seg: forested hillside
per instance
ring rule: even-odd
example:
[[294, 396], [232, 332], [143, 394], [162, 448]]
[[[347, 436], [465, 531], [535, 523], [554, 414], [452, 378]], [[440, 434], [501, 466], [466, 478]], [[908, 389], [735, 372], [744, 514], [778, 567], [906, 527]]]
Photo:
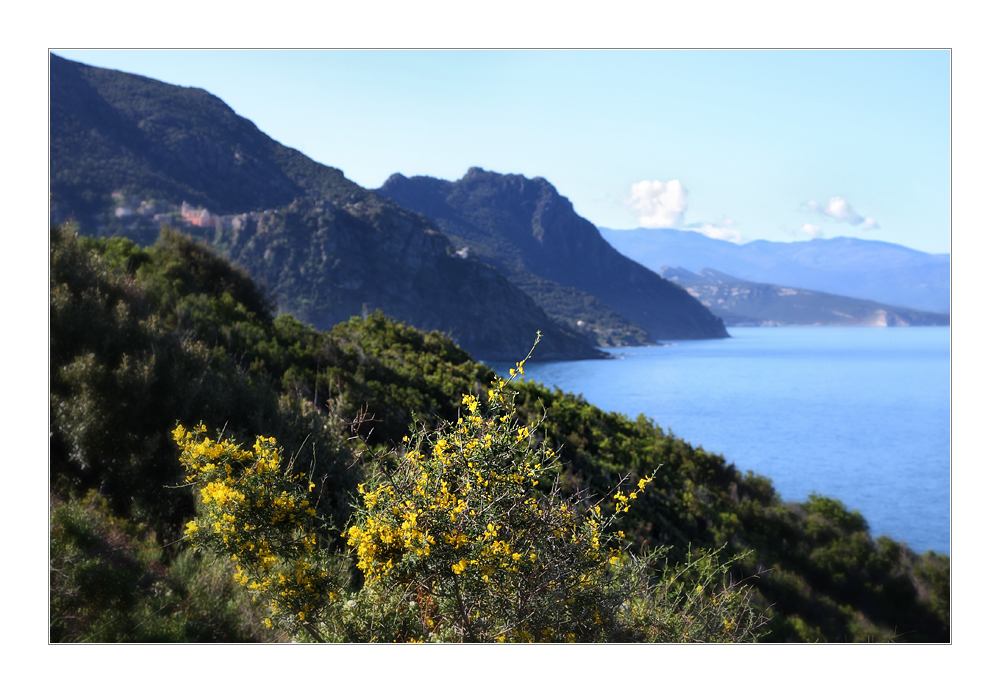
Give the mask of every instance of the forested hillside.
[[[346, 548], [342, 532], [357, 500], [357, 485], [371, 476], [374, 452], [397, 449], [413, 423], [432, 428], [457, 419], [464, 394], [484, 398], [496, 375], [440, 333], [418, 331], [375, 312], [320, 331], [276, 311], [248, 274], [183, 234], [165, 231], [155, 246], [142, 248], [122, 238], [95, 240], [57, 229], [51, 236], [50, 314], [51, 638], [57, 641], [249, 641], [282, 638], [278, 631], [260, 626], [266, 616], [232, 580], [230, 563], [192, 552], [183, 529], [204, 511], [185, 478], [170, 431], [200, 424], [249, 446], [256, 436], [271, 436], [316, 484], [311, 503], [325, 522], [318, 544], [322, 552], [334, 557]], [[722, 547], [726, 557], [751, 553], [733, 568], [737, 578], [761, 574], [752, 582], [756, 603], [770, 619], [763, 639], [777, 641], [949, 641], [949, 559], [929, 552], [921, 556], [886, 537], [872, 539], [862, 516], [823, 496], [800, 504], [782, 502], [767, 479], [738, 471], [722, 458], [665, 433], [651, 421], [602, 412], [581, 399], [531, 383], [511, 384], [518, 396], [517, 416], [553, 447], [564, 494], [587, 488], [612, 513], [616, 502], [609, 496], [624, 475], [656, 478], [625, 517], [623, 531], [636, 549], [663, 546], [669, 564]]]

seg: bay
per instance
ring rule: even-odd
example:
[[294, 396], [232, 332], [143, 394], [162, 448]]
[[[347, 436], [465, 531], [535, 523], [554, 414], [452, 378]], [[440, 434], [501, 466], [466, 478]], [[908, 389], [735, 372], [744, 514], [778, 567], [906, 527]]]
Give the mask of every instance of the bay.
[[[729, 327], [732, 339], [676, 342], [659, 346], [605, 349], [614, 360], [526, 363], [526, 377], [580, 396], [600, 408], [634, 417], [640, 413], [694, 445], [723, 455], [740, 469], [768, 476], [785, 501], [803, 501], [813, 492], [836, 498], [865, 515], [874, 537], [885, 534], [917, 550], [950, 553], [950, 327], [875, 328], [853, 327]], [[500, 373], [510, 367], [498, 364]]]

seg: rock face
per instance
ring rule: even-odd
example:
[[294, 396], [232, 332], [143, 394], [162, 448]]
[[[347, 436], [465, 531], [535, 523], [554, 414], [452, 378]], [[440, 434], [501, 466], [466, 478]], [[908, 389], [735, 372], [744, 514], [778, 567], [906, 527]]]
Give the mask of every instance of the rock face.
[[541, 360], [563, 360], [604, 357], [576, 335], [555, 324], [533, 301], [492, 268], [473, 259], [463, 259], [453, 251], [446, 237], [420, 216], [397, 208], [391, 201], [377, 199], [343, 206], [304, 197], [285, 207], [263, 213], [242, 229], [216, 232], [213, 242], [267, 287], [282, 308], [307, 323], [325, 329], [348, 318], [378, 310], [422, 329], [440, 329], [480, 360], [506, 361], [523, 359], [539, 330], [545, 336], [534, 353]]
[[494, 266], [515, 283], [527, 285], [536, 278], [591, 295], [606, 306], [645, 329], [654, 339], [695, 339], [728, 337], [724, 324], [684, 290], [617, 252], [603, 239], [595, 226], [575, 213], [571, 203], [543, 178], [528, 179], [519, 175], [503, 175], [472, 167], [462, 179], [452, 182], [426, 177], [408, 178], [396, 173], [377, 191], [401, 205], [430, 217], [451, 239], [455, 247], [468, 246], [474, 255]]
[[[179, 87], [122, 72], [97, 68], [51, 56], [50, 161], [53, 219], [75, 217], [84, 233], [98, 233], [92, 215], [114, 208], [116, 198], [203, 205], [216, 214], [244, 214], [241, 225], [181, 228], [219, 249], [267, 287], [279, 309], [323, 330], [349, 317], [377, 310], [422, 329], [444, 331], [479, 360], [509, 361], [523, 359], [539, 330], [545, 336], [534, 355], [541, 359], [603, 358], [584, 338], [554, 323], [532, 300], [492, 268], [478, 261], [457, 257], [445, 236], [423, 217], [351, 182], [337, 169], [324, 166], [266, 136], [218, 98], [200, 89]], [[136, 233], [136, 241], [149, 242], [143, 235], [120, 224], [103, 232]]]

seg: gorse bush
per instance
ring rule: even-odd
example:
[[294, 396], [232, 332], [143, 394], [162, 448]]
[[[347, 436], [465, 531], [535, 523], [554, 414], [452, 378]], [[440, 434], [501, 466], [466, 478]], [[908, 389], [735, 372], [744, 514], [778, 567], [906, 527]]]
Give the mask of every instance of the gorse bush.
[[[369, 484], [359, 487], [362, 503], [346, 535], [366, 582], [355, 603], [368, 618], [352, 619], [348, 633], [360, 639], [383, 639], [387, 625], [395, 640], [409, 637], [465, 641], [622, 639], [615, 614], [631, 591], [626, 585], [633, 577], [619, 544], [623, 536], [606, 532], [613, 518], [602, 518], [598, 504], [581, 515], [582, 496], [563, 499], [555, 488], [546, 495], [537, 492], [538, 478], [551, 471], [553, 451], [529, 443], [533, 431], [514, 419], [512, 398], [504, 392], [504, 382], [498, 380], [489, 391], [485, 407], [471, 394], [463, 398], [463, 415], [456, 426], [406, 439], [399, 465], [378, 464]], [[385, 601], [383, 593], [403, 587], [396, 603]], [[630, 497], [618, 490], [619, 511], [626, 512]], [[377, 623], [380, 632], [365, 632], [363, 623]]]
[[312, 630], [311, 618], [314, 611], [328, 601], [327, 591], [332, 579], [316, 558], [317, 535], [314, 529], [315, 510], [306, 498], [306, 493], [298, 483], [305, 475], [292, 473], [292, 464], [282, 467], [275, 439], [258, 437], [250, 453], [231, 441], [213, 442], [204, 436], [206, 428], [202, 424], [192, 432], [179, 425], [172, 434], [183, 450], [181, 461], [188, 472], [187, 481], [199, 483], [203, 516], [187, 524], [185, 534], [196, 546], [211, 549], [216, 555], [228, 557], [236, 565], [234, 579], [249, 590], [256, 602], [263, 595], [272, 612], [264, 624], [271, 628], [275, 620], [287, 627], [289, 619], [297, 619], [297, 624]]
[[[555, 470], [555, 453], [517, 418], [510, 384], [517, 372], [512, 368], [509, 380], [496, 380], [483, 399], [465, 394], [459, 422], [431, 431], [415, 428], [397, 452], [375, 455], [368, 480], [359, 485], [356, 511], [344, 533], [351, 562], [360, 574], [360, 585], [353, 586], [349, 571], [316, 549], [315, 514], [307, 495], [315, 483], [284, 469], [273, 440], [258, 438], [252, 453], [229, 441], [211, 442], [202, 426], [192, 433], [178, 427], [175, 433], [190, 480], [199, 487], [204, 513], [188, 525], [188, 535], [197, 545], [229, 558], [236, 565], [234, 578], [271, 607], [266, 624], [304, 631], [317, 640], [358, 641], [571, 642], [673, 640], [753, 640], [762, 621], [750, 606], [745, 587], [724, 581], [725, 569], [713, 553], [658, 582], [652, 573], [657, 554], [632, 555], [621, 532], [610, 528], [654, 479], [652, 474], [627, 487], [625, 478], [610, 495], [616, 510], [608, 516], [583, 491], [564, 497], [556, 480], [548, 479], [546, 493], [538, 485]], [[693, 574], [695, 585], [678, 578], [685, 569]]]

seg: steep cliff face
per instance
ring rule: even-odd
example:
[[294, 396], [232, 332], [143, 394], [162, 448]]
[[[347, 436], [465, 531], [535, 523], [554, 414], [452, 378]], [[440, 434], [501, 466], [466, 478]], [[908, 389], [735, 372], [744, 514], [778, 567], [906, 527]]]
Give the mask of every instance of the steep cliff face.
[[266, 286], [281, 309], [322, 330], [356, 315], [378, 310], [422, 329], [443, 331], [478, 359], [495, 361], [524, 358], [538, 330], [545, 336], [535, 353], [542, 360], [597, 358], [604, 356], [578, 337], [557, 325], [527, 296], [515, 288], [496, 270], [480, 262], [455, 256], [445, 235], [433, 228], [425, 218], [398, 208], [390, 202], [376, 196], [345, 206], [304, 197], [283, 208], [264, 212], [241, 229], [216, 232], [212, 243]]
[[[323, 330], [354, 315], [377, 310], [415, 326], [447, 333], [476, 358], [503, 361], [523, 358], [540, 329], [545, 336], [535, 355], [543, 359], [603, 358], [584, 338], [554, 323], [533, 301], [490, 266], [455, 256], [446, 238], [428, 220], [345, 178], [340, 170], [322, 165], [268, 137], [218, 98], [201, 89], [178, 87], [136, 75], [88, 66], [51, 55], [50, 161], [53, 219], [75, 217], [85, 233], [97, 233], [91, 213], [108, 210], [122, 196], [178, 205], [183, 201], [208, 207], [214, 214], [247, 213], [238, 226], [218, 224], [215, 228], [183, 227], [228, 255], [270, 290], [279, 308]], [[148, 243], [148, 229], [131, 231], [121, 224], [109, 229]]]
[[525, 273], [590, 295], [659, 339], [690, 339], [728, 337], [724, 325], [687, 292], [617, 252], [602, 237], [595, 226], [575, 213], [571, 203], [545, 179], [495, 173], [472, 167], [462, 179], [452, 182], [425, 177], [408, 178], [396, 173], [378, 191], [407, 208], [428, 215], [451, 239], [456, 246], [465, 245], [516, 283], [526, 283]]

